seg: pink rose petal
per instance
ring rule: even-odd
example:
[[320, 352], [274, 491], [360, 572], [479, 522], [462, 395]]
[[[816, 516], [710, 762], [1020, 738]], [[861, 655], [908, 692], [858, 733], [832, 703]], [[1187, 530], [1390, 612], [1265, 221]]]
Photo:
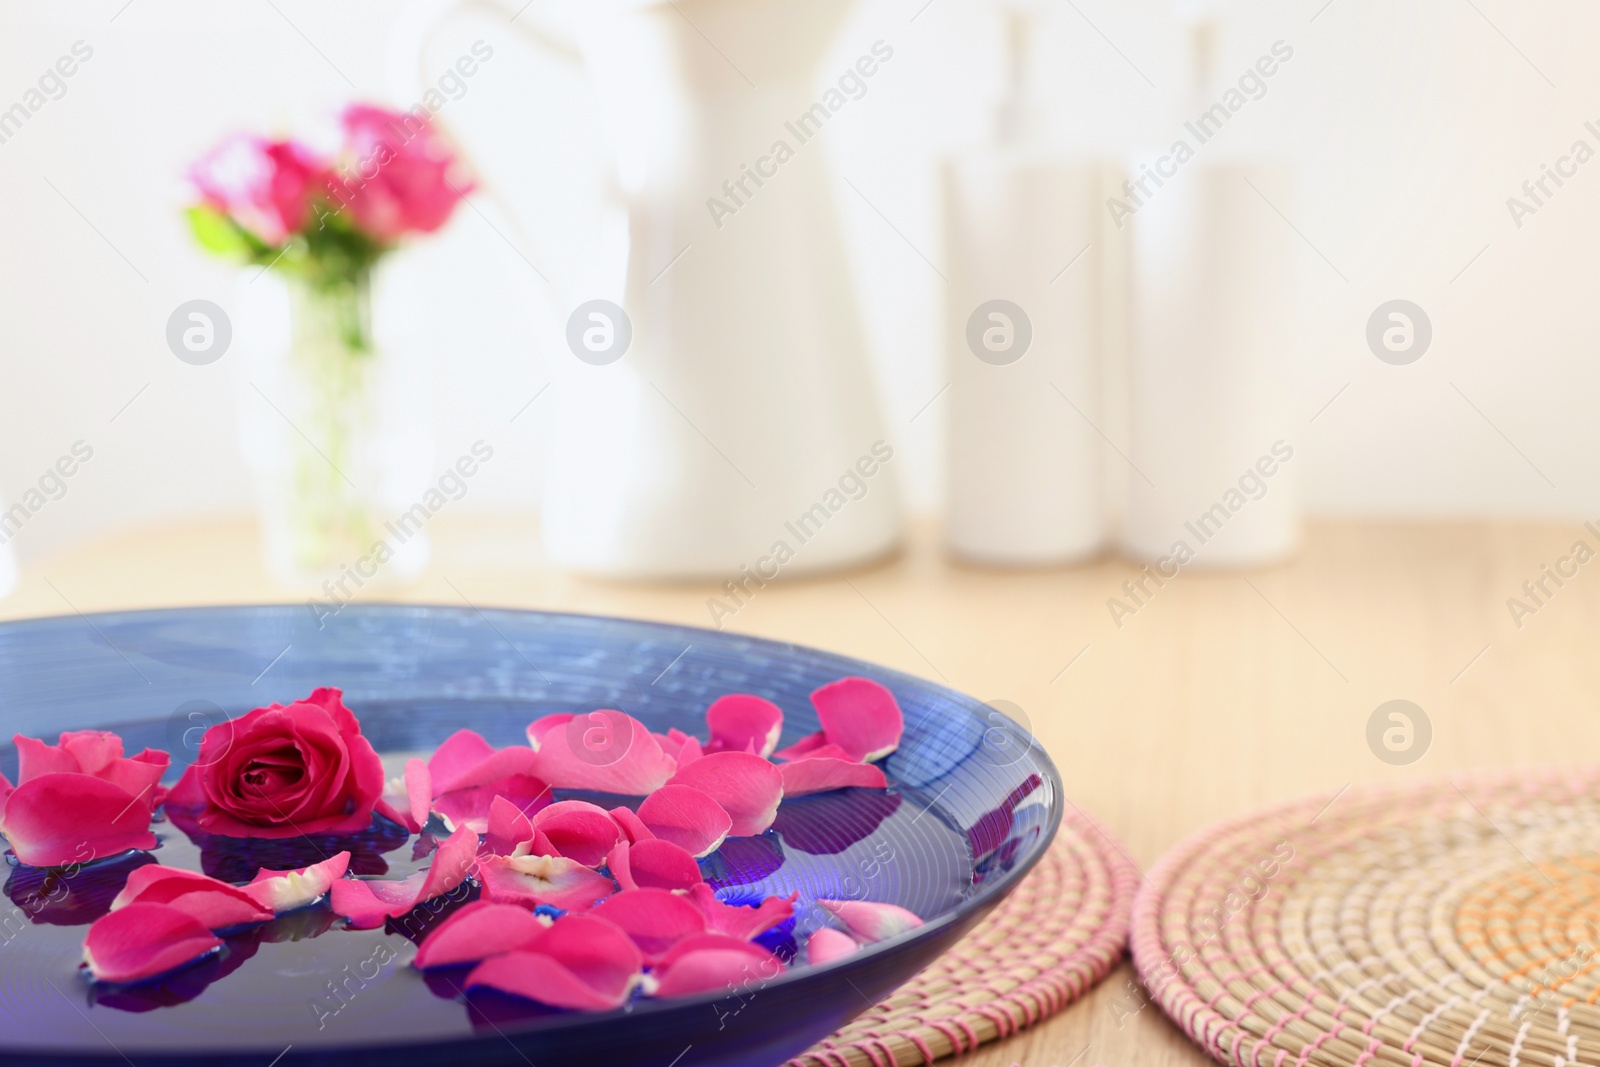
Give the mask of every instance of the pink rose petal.
[[[530, 741], [538, 744], [537, 774], [554, 788], [567, 788], [626, 795], [646, 795], [663, 785], [677, 769], [677, 762], [661, 748], [660, 742], [637, 720], [608, 708], [575, 717], [571, 716], [559, 728], [541, 729], [544, 719], [529, 726]], [[573, 749], [574, 737], [583, 751]]]
[[542, 749], [545, 738], [551, 733], [565, 728], [576, 717], [570, 713], [557, 713], [541, 717], [528, 725], [526, 733], [530, 746], [536, 753]]
[[18, 861], [31, 867], [62, 866], [114, 855], [131, 850], [152, 850], [158, 843], [150, 828], [154, 796], [140, 797], [109, 781], [79, 773], [49, 772], [20, 783], [5, 801], [0, 827]]
[[543, 935], [548, 924], [522, 906], [479, 900], [460, 908], [427, 935], [419, 947], [413, 965], [420, 969], [473, 963], [501, 953], [531, 949]]
[[703, 883], [690, 888], [686, 898], [704, 915], [707, 932], [716, 932], [746, 940], [750, 940], [788, 920], [793, 914], [793, 901], [799, 894], [795, 894], [788, 898], [769, 896], [757, 907], [728, 904], [718, 899], [710, 885]]
[[552, 801], [547, 784], [532, 774], [537, 755], [532, 749], [520, 745], [497, 750], [473, 730], [461, 730], [450, 736], [424, 765], [418, 760], [408, 761], [404, 775], [414, 829], [426, 823], [429, 810], [438, 812], [451, 829], [466, 825], [478, 833], [486, 833], [490, 807], [496, 797], [505, 798], [529, 815]]
[[633, 810], [623, 806], [610, 809], [610, 813], [623, 833], [624, 837], [631, 843], [635, 843], [655, 837], [654, 833], [647, 827]]
[[136, 903], [153, 903], [173, 906], [196, 919], [210, 931], [270, 920], [273, 916], [273, 909], [260, 903], [242, 889], [197, 872], [151, 864], [133, 871], [128, 877], [123, 888], [110, 904], [110, 910], [115, 911]]
[[698, 908], [686, 898], [669, 890], [656, 888], [642, 888], [621, 891], [600, 902], [589, 914], [608, 920], [628, 934], [639, 948], [647, 964], [653, 964], [683, 938], [706, 932], [705, 918]]
[[613, 995], [596, 989], [553, 958], [533, 951], [515, 951], [494, 956], [482, 962], [469, 973], [464, 984], [469, 988], [490, 988], [554, 1007], [583, 1011], [603, 1011], [618, 1008], [626, 1001], [626, 995]]
[[24, 782], [45, 773], [83, 773], [95, 776], [112, 762], [122, 756], [123, 746], [120, 737], [113, 733], [104, 731], [85, 730], [61, 733], [58, 745], [49, 745], [41, 740], [19, 735], [13, 737], [18, 753], [19, 781]]
[[462, 729], [454, 733], [436, 747], [425, 763], [429, 773], [429, 780], [438, 783], [438, 788], [442, 792], [468, 784], [482, 783], [457, 782], [494, 754], [495, 750], [480, 734], [469, 729]]
[[720, 934], [708, 933], [685, 938], [664, 956], [656, 972], [655, 996], [670, 997], [745, 987], [754, 990], [782, 973], [784, 964], [774, 954], [754, 943]]
[[764, 758], [772, 754], [782, 730], [783, 713], [775, 704], [751, 694], [729, 694], [716, 699], [707, 710], [707, 721], [710, 739], [705, 752], [732, 751], [751, 752]]
[[697, 788], [683, 785], [668, 784], [655, 791], [641, 803], [636, 815], [654, 836], [677, 843], [697, 858], [705, 857], [719, 848], [732, 827], [732, 819], [717, 801]]
[[57, 745], [47, 745], [40, 740], [17, 735], [13, 739], [18, 751], [19, 785], [46, 773], [82, 773], [117, 785], [153, 808], [160, 800], [159, 780], [167, 770], [170, 760], [168, 753], [147, 749], [130, 757], [123, 757], [123, 741], [116, 733], [94, 730], [62, 732]]
[[328, 893], [334, 883], [345, 875], [350, 861], [350, 853], [345, 851], [336, 854], [328, 859], [299, 869], [285, 870], [261, 869], [243, 891], [260, 904], [276, 913], [283, 913], [310, 905]]
[[792, 752], [804, 745], [806, 749], [799, 755], [785, 756], [780, 753], [775, 755], [783, 759], [795, 761], [824, 758], [858, 762], [845, 748], [826, 740], [825, 735], [819, 733], [810, 736], [813, 738], [821, 738], [820, 743], [809, 743], [811, 739], [805, 739], [800, 743], [783, 751]]
[[408, 759], [404, 769], [404, 783], [407, 802], [408, 829], [416, 833], [428, 822], [434, 794], [432, 776], [427, 764], [419, 758]]
[[89, 926], [84, 945], [84, 958], [93, 976], [100, 981], [119, 983], [135, 982], [161, 975], [198, 959], [219, 948], [223, 944], [201, 921], [174, 906], [155, 903], [136, 903], [108, 913]]
[[703, 876], [693, 856], [680, 846], [664, 840], [652, 839], [633, 844], [619, 842], [606, 861], [612, 876], [623, 889], [654, 888], [687, 890], [703, 882]]
[[790, 761], [804, 759], [824, 748], [835, 750], [839, 753], [845, 752], [836, 746], [830, 746], [825, 734], [820, 731], [803, 737], [794, 744], [773, 752], [772, 758], [779, 760]]
[[732, 822], [730, 833], [734, 836], [752, 836], [762, 833], [771, 826], [783, 794], [783, 778], [777, 767], [761, 757], [744, 752], [719, 752], [707, 755], [682, 768], [667, 784], [691, 786], [708, 795], [726, 811]]
[[522, 856], [486, 856], [479, 861], [478, 872], [485, 900], [529, 907], [545, 904], [571, 911], [581, 911], [615, 892], [616, 886], [612, 880], [569, 858], [551, 855], [526, 855]]
[[819, 899], [816, 903], [836, 916], [856, 939], [868, 943], [875, 942], [896, 936], [924, 924], [923, 920], [908, 910], [891, 904], [862, 901], [838, 901]]
[[331, 887], [331, 908], [337, 914], [346, 918], [353, 929], [371, 929], [382, 925], [386, 919], [404, 915], [421, 903], [454, 890], [464, 882], [476, 863], [478, 835], [465, 827], [456, 831], [439, 846], [428, 871], [420, 872], [402, 880], [365, 880], [344, 878], [334, 881]]
[[882, 770], [875, 765], [836, 758], [812, 756], [801, 760], [782, 764], [779, 768], [782, 778], [785, 797], [793, 797], [848, 787], [887, 788], [887, 780]]
[[487, 832], [489, 812], [496, 797], [506, 799], [528, 815], [537, 812], [553, 799], [548, 785], [541, 779], [525, 775], [513, 775], [488, 784], [465, 788], [434, 796], [432, 807], [452, 830], [466, 826], [479, 834]]
[[699, 739], [673, 728], [666, 735], [654, 734], [663, 751], [674, 759], [680, 767], [699, 758], [705, 753]]
[[490, 805], [483, 847], [489, 853], [500, 855], [511, 855], [519, 845], [528, 842], [533, 838], [535, 832], [530, 819], [521, 809], [503, 797], [494, 797]]
[[330, 891], [330, 908], [336, 914], [346, 919], [351, 929], [374, 929], [383, 925], [387, 919], [404, 915], [414, 909], [421, 899], [420, 894], [425, 877], [425, 873], [420, 872], [402, 880], [369, 880], [346, 878], [334, 882]]
[[450, 891], [461, 885], [472, 872], [476, 861], [478, 835], [468, 830], [456, 830], [437, 849], [423, 884], [418, 903], [426, 901]]
[[570, 800], [556, 803], [536, 814], [531, 821], [534, 828], [545, 836], [558, 853], [592, 868], [600, 867], [623, 834], [616, 822], [606, 810], [589, 802]]
[[555, 1007], [592, 1011], [614, 1009], [625, 1003], [642, 976], [643, 958], [631, 939], [612, 923], [587, 915], [567, 915], [557, 920], [539, 939], [534, 950], [510, 952], [485, 961], [468, 975], [465, 985], [496, 989]]
[[846, 677], [819, 688], [810, 695], [827, 741], [838, 745], [858, 761], [871, 761], [883, 758], [898, 747], [904, 727], [901, 709], [890, 691], [879, 683], [860, 677]]
[[[421, 828], [412, 817], [407, 806], [398, 795], [387, 794], [376, 799], [373, 805], [374, 813], [390, 821], [412, 833], [418, 832]], [[396, 801], [400, 801], [401, 806], [397, 806]]]
[[440, 745], [427, 763], [437, 794], [489, 784], [511, 776], [537, 776], [534, 767], [537, 754], [530, 747], [516, 746], [496, 750], [476, 732], [464, 729], [457, 732]]
[[806, 959], [812, 966], [820, 966], [851, 955], [859, 951], [860, 946], [850, 935], [829, 927], [823, 927], [811, 934], [806, 944]]

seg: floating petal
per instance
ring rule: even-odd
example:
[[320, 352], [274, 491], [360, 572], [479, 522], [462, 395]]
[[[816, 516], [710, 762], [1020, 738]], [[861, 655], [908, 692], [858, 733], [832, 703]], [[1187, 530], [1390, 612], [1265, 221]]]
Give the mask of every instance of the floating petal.
[[433, 778], [426, 762], [414, 757], [406, 762], [403, 776], [407, 805], [407, 828], [414, 832], [419, 831], [428, 821], [433, 799]]
[[[606, 709], [568, 717], [560, 727], [545, 729], [539, 740], [536, 774], [554, 787], [627, 795], [646, 795], [666, 783], [677, 769], [677, 762], [661, 748], [660, 742], [638, 721], [617, 711]], [[547, 718], [529, 726], [530, 740], [534, 739]]]
[[860, 946], [852, 937], [845, 933], [830, 927], [823, 927], [811, 934], [806, 944], [806, 958], [811, 965], [816, 966], [826, 964], [853, 954], [859, 951]]
[[752, 752], [764, 758], [771, 755], [777, 744], [783, 725], [783, 713], [778, 706], [762, 698], [749, 694], [729, 694], [716, 699], [706, 711], [710, 741], [706, 748], [707, 753], [722, 751]]
[[338, 853], [324, 861], [301, 868], [283, 871], [262, 868], [243, 890], [259, 903], [278, 914], [309, 905], [330, 891], [333, 883], [345, 875], [351, 858], [349, 851]]
[[345, 878], [334, 881], [331, 888], [331, 907], [335, 913], [346, 918], [353, 929], [371, 929], [382, 925], [386, 919], [404, 915], [419, 904], [452, 891], [462, 884], [474, 867], [478, 843], [478, 835], [465, 827], [453, 833], [438, 849], [427, 872], [419, 872], [403, 880], [365, 880]]
[[613, 881], [573, 859], [551, 855], [525, 855], [521, 856], [487, 856], [480, 860], [478, 870], [485, 900], [529, 907], [549, 905], [567, 910], [583, 911], [617, 890]]
[[437, 795], [432, 802], [432, 807], [452, 830], [464, 827], [480, 834], [487, 832], [489, 812], [495, 799], [505, 799], [527, 814], [531, 814], [551, 803], [552, 797], [549, 786], [541, 779], [525, 775], [513, 775], [487, 784], [469, 787]]
[[95, 979], [106, 982], [130, 983], [158, 976], [195, 961], [220, 947], [222, 943], [201, 921], [174, 906], [155, 903], [135, 903], [109, 913], [91, 924], [85, 939], [84, 958]]
[[511, 855], [518, 846], [530, 841], [535, 832], [531, 821], [523, 811], [504, 797], [494, 797], [491, 802], [488, 814], [483, 849], [490, 853], [500, 855]]
[[846, 677], [819, 688], [810, 695], [827, 741], [845, 749], [854, 760], [871, 761], [883, 758], [898, 747], [904, 727], [902, 712], [892, 693], [879, 683], [860, 677]]
[[923, 920], [908, 910], [891, 904], [862, 901], [838, 901], [819, 899], [816, 903], [833, 914], [845, 925], [849, 933], [862, 942], [870, 943], [896, 936], [924, 924]]
[[691, 786], [710, 796], [728, 813], [732, 822], [730, 833], [735, 836], [754, 836], [771, 827], [783, 795], [783, 778], [777, 767], [761, 757], [744, 752], [720, 752], [710, 754], [683, 767], [667, 784]]
[[113, 782], [79, 773], [51, 772], [33, 777], [16, 787], [5, 801], [0, 827], [19, 863], [37, 867], [65, 866], [134, 850], [151, 850], [157, 847], [157, 838], [149, 831], [154, 798], [148, 793], [142, 798]]
[[769, 896], [757, 907], [727, 904], [716, 897], [715, 892], [710, 885], [702, 884], [690, 888], [686, 898], [703, 914], [707, 931], [720, 933], [746, 940], [750, 940], [790, 919], [793, 914], [793, 900], [797, 894], [788, 898]]
[[555, 1007], [584, 1010], [607, 1010], [622, 1006], [640, 980], [644, 960], [631, 939], [612, 923], [587, 915], [567, 915], [556, 921], [538, 940], [535, 950], [511, 952], [483, 962], [466, 977], [467, 987], [490, 987]]
[[427, 935], [419, 947], [413, 964], [420, 969], [474, 963], [502, 953], [532, 949], [549, 924], [521, 906], [479, 900], [462, 907]]
[[773, 758], [786, 761], [799, 760], [818, 754], [849, 755], [843, 749], [830, 743], [824, 732], [819, 731], [802, 738], [794, 744], [771, 753]]
[[783, 962], [769, 951], [753, 943], [721, 934], [708, 933], [684, 938], [662, 960], [656, 972], [655, 996], [664, 997], [681, 996], [720, 990], [757, 989], [783, 972]]
[[706, 923], [703, 914], [690, 900], [669, 890], [656, 888], [642, 888], [622, 891], [597, 904], [590, 914], [613, 923], [627, 933], [639, 948], [647, 963], [652, 965], [682, 939], [706, 932]]
[[496, 749], [474, 731], [463, 729], [454, 734], [439, 746], [427, 763], [436, 792], [440, 794], [486, 785], [515, 775], [534, 776], [535, 753], [530, 747], [518, 746]]
[[698, 858], [708, 855], [720, 846], [732, 827], [732, 819], [719, 803], [701, 790], [690, 786], [669, 784], [655, 791], [641, 803], [637, 815], [653, 836], [676, 843]]
[[673, 728], [665, 734], [653, 734], [663, 751], [674, 759], [680, 767], [701, 757], [705, 750], [698, 738]]
[[883, 771], [876, 765], [823, 756], [815, 756], [779, 765], [785, 797], [795, 797], [849, 787], [859, 787], [885, 789], [888, 783]]
[[556, 803], [538, 812], [532, 819], [532, 826], [544, 835], [558, 853], [592, 868], [598, 868], [623, 835], [615, 819], [602, 807], [583, 801], [570, 800]]
[[616, 821], [626, 840], [632, 843], [653, 838], [654, 834], [640, 819], [636, 812], [624, 806], [620, 806], [610, 809], [610, 813]]
[[271, 907], [261, 903], [243, 889], [196, 872], [150, 864], [133, 871], [121, 891], [111, 902], [110, 910], [114, 912], [136, 903], [152, 903], [172, 906], [196, 919], [210, 931], [270, 920], [274, 916]]
[[654, 839], [633, 844], [619, 843], [606, 860], [612, 876], [624, 890], [643, 888], [679, 889], [686, 890], [703, 883], [703, 876], [693, 856], [680, 846], [664, 840]]

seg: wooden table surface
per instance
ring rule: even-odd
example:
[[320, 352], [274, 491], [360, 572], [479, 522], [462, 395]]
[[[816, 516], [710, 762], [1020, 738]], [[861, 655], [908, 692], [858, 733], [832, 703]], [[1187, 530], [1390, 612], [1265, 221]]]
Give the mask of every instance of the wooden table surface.
[[[1184, 572], [1118, 626], [1106, 604], [1138, 570], [1121, 560], [1050, 570], [996, 572], [949, 563], [932, 527], [920, 527], [899, 557], [846, 575], [770, 585], [723, 625], [725, 629], [813, 645], [879, 662], [1020, 708], [1062, 771], [1068, 798], [1112, 828], [1141, 869], [1201, 825], [1268, 803], [1363, 782], [1390, 782], [1478, 767], [1573, 762], [1600, 752], [1599, 684], [1600, 565], [1585, 566], [1517, 623], [1506, 602], [1581, 539], [1600, 549], [1600, 540], [1577, 524], [1471, 523], [1419, 524], [1324, 522], [1310, 524], [1301, 556], [1289, 565], [1252, 572]], [[0, 619], [142, 606], [295, 600], [264, 575], [253, 523], [233, 519], [128, 535], [31, 566], [13, 597], [0, 602]], [[572, 610], [708, 626], [711, 583], [649, 586], [599, 582], [563, 574], [540, 562], [534, 528], [511, 520], [467, 522], [442, 515], [433, 526], [436, 559], [421, 582], [382, 599]], [[963, 1067], [1202, 1064], [1209, 1061], [1153, 1007], [1121, 1021], [1113, 1005], [1132, 976], [1126, 962], [1092, 993], [1046, 1024], [959, 1061]], [[1418, 703], [1434, 726], [1431, 749], [1406, 768], [1381, 762], [1366, 745], [1366, 721], [1378, 705], [1396, 697]]]

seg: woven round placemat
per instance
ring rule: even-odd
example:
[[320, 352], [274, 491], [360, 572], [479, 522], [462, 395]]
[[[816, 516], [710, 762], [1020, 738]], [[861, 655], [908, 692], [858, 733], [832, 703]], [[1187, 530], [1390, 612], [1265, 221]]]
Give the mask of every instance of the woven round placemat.
[[1401, 788], [1349, 789], [1216, 826], [1182, 843], [1156, 865], [1136, 899], [1131, 947], [1141, 980], [1166, 1013], [1222, 1063], [1255, 1067], [1396, 1065], [1400, 1067], [1563, 1067], [1600, 1061], [1600, 769], [1486, 774]]
[[1065, 1007], [1101, 978], [1123, 956], [1134, 894], [1141, 876], [1119, 845], [1089, 818], [1070, 806], [1051, 848], [1015, 890], [965, 938], [907, 984], [829, 1038], [788, 1063], [788, 1067], [910, 1067], [965, 1052], [1039, 1022]]

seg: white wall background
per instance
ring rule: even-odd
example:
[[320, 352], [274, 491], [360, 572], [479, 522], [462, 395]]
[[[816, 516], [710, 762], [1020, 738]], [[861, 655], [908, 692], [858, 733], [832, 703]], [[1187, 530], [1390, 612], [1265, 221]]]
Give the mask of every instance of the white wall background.
[[[1519, 229], [1504, 201], [1581, 138], [1600, 151], [1600, 68], [1593, 61], [1600, 9], [1571, 0], [1297, 0], [1236, 5], [1218, 69], [1241, 70], [1282, 37], [1296, 56], [1215, 142], [1228, 151], [1286, 154], [1304, 165], [1293, 222], [1313, 250], [1295, 389], [1284, 397], [1285, 421], [1304, 426], [1304, 503], [1313, 514], [1600, 516], [1596, 238], [1600, 233], [1600, 159], [1590, 163]], [[0, 149], [0, 489], [13, 497], [81, 438], [96, 456], [15, 541], [25, 558], [134, 524], [250, 508], [252, 484], [236, 439], [239, 405], [253, 401], [237, 359], [197, 369], [173, 359], [162, 337], [168, 313], [195, 296], [233, 306], [237, 277], [193, 248], [182, 224], [184, 166], [227, 129], [306, 130], [354, 97], [394, 101], [384, 57], [398, 5], [382, 2], [110, 0], [42, 5], [0, 1], [0, 111], [12, 104], [79, 39], [95, 50], [68, 85]], [[505, 16], [475, 15], [439, 37], [439, 70], [479, 36], [497, 52], [444, 114], [481, 162], [486, 191], [440, 235], [396, 256], [380, 291], [380, 330], [430, 363], [441, 458], [487, 436], [500, 451], [469, 498], [472, 509], [530, 510], [536, 506], [542, 445], [538, 412], [507, 422], [547, 377], [541, 361], [561, 340], [541, 285], [503, 235], [512, 227], [500, 204], [522, 205], [522, 229], [535, 234], [582, 141]], [[981, 139], [1001, 89], [1001, 37], [990, 6], [970, 0], [862, 0], [826, 69], [841, 68], [880, 37], [894, 44], [895, 59], [824, 133], [838, 169], [888, 215], [893, 228], [841, 184], [841, 201], [890, 423], [898, 430], [913, 507], [930, 511], [940, 503], [940, 419], [914, 416], [943, 386], [938, 328], [943, 283], [922, 257], [941, 262], [934, 165], [941, 154]], [[1151, 160], [1176, 134], [1184, 39], [1170, 3], [1159, 0], [1064, 0], [1046, 5], [1051, 63], [1045, 77], [1066, 148], [1095, 154]], [[1371, 309], [1396, 296], [1419, 302], [1434, 321], [1433, 350], [1410, 368], [1379, 364], [1362, 338]]]

